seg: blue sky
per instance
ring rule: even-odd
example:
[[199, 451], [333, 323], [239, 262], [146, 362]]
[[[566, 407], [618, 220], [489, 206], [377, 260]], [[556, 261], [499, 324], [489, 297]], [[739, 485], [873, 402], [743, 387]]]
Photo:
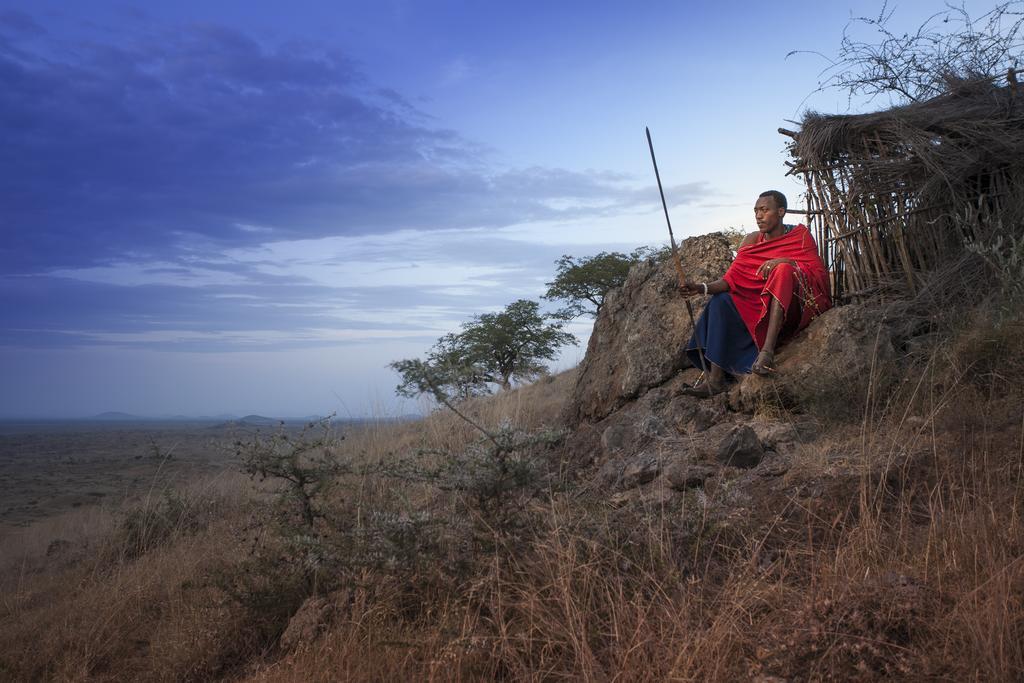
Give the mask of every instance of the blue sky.
[[[411, 410], [394, 399], [390, 360], [422, 355], [432, 342], [474, 315], [542, 294], [558, 257], [662, 243], [666, 237], [643, 132], [650, 125], [678, 236], [752, 225], [750, 206], [763, 188], [783, 189], [799, 205], [800, 184], [784, 177], [784, 139], [775, 132], [805, 110], [848, 111], [843, 93], [813, 93], [825, 60], [810, 53], [786, 57], [794, 49], [834, 55], [850, 15], [876, 15], [881, 3], [483, 2], [49, 2], [0, 2], [0, 416], [79, 416], [114, 410], [142, 414], [387, 415]], [[921, 1], [894, 4], [896, 25], [916, 26], [943, 3]], [[573, 326], [582, 344], [564, 354], [560, 368], [581, 359], [590, 324], [582, 320]]]

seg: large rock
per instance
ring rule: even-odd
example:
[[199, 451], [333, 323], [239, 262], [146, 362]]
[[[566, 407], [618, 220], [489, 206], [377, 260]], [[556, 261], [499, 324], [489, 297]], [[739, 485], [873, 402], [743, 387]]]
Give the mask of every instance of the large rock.
[[[630, 272], [622, 288], [608, 293], [592, 332], [585, 358], [581, 364], [572, 401], [567, 407], [565, 417], [570, 424], [600, 420], [649, 389], [663, 383], [689, 364], [682, 349], [693, 331], [685, 300], [678, 292], [678, 279], [672, 259], [666, 259], [660, 263], [650, 260], [637, 264]], [[729, 242], [720, 232], [684, 240], [680, 246], [680, 254], [687, 277], [700, 281], [720, 278], [732, 261], [733, 255]], [[703, 296], [693, 300], [695, 317], [700, 315], [704, 301]]]
[[830, 309], [814, 320], [808, 327], [780, 349], [776, 356], [776, 372], [769, 377], [747, 376], [734, 393], [736, 408], [750, 410], [766, 404], [807, 409], [833, 414], [861, 410], [864, 404], [864, 393], [873, 377], [876, 391], [885, 391], [885, 383], [894, 374], [891, 369], [897, 354], [892, 331], [885, 321], [883, 308], [868, 304], [851, 304]]

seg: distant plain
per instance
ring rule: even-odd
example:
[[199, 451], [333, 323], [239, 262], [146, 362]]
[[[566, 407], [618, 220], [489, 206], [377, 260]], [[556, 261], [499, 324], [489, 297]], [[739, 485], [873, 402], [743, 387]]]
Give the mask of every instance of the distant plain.
[[[254, 425], [241, 422], [207, 421], [139, 421], [109, 422], [80, 420], [76, 421], [0, 421], [0, 538], [24, 531], [36, 522], [85, 507], [98, 506], [113, 509], [148, 496], [159, 495], [198, 480], [208, 480], [219, 474], [238, 471], [239, 465], [231, 444], [259, 429], [265, 432], [277, 428], [272, 425]], [[298, 430], [302, 425], [289, 423], [286, 428]]]

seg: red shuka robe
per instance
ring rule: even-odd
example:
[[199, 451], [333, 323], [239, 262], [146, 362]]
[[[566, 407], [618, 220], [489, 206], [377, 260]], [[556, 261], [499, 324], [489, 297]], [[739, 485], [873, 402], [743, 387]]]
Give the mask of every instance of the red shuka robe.
[[[801, 223], [781, 237], [765, 241], [762, 235], [756, 243], [740, 248], [734, 261], [724, 276], [736, 307], [758, 348], [762, 348], [766, 335], [772, 296], [778, 300], [787, 314], [796, 294], [801, 306], [801, 318], [795, 332], [807, 326], [813, 318], [831, 307], [829, 275], [818, 253], [816, 244], [808, 229]], [[776, 266], [766, 280], [757, 274], [757, 270], [764, 262], [775, 258], [791, 259], [798, 265], [795, 269], [786, 264]]]

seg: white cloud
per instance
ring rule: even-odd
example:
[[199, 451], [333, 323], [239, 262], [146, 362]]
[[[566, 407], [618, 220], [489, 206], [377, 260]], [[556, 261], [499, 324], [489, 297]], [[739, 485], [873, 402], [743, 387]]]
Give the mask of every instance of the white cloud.
[[244, 223], [234, 223], [235, 227], [244, 232], [251, 233], [265, 234], [272, 233], [274, 230], [270, 227]]
[[64, 334], [74, 336], [93, 342], [116, 345], [157, 344], [176, 344], [200, 342], [218, 342], [231, 345], [253, 346], [286, 343], [368, 342], [378, 340], [414, 339], [443, 333], [439, 329], [431, 327], [414, 329], [382, 329], [310, 328], [286, 331], [265, 329], [257, 330], [205, 331], [199, 330], [149, 330], [134, 332], [118, 332], [83, 330], [60, 330]]
[[194, 266], [183, 266], [177, 263], [162, 261], [138, 262], [134, 263], [122, 261], [105, 266], [55, 269], [48, 272], [49, 276], [120, 286], [161, 285], [183, 287], [204, 287], [235, 286], [247, 284], [248, 280], [244, 276], [226, 271]]
[[596, 250], [609, 247], [630, 248], [647, 244], [655, 244], [667, 240], [663, 213], [659, 212], [626, 216], [617, 216], [558, 221], [541, 221], [519, 225], [494, 231], [504, 239], [551, 246], [563, 245], [567, 248], [592, 247]]
[[337, 306], [325, 310], [324, 314], [348, 322], [376, 324], [393, 324], [398, 320], [404, 325], [442, 334], [457, 328], [462, 321], [461, 311], [453, 307], [420, 305], [421, 306], [379, 307], [371, 310], [354, 306]]
[[515, 273], [519, 269], [513, 266], [483, 265], [456, 258], [446, 249], [446, 245], [480, 237], [482, 231], [472, 230], [404, 230], [380, 235], [336, 236], [313, 239], [268, 242], [258, 246], [230, 250], [225, 255], [234, 262], [249, 265], [258, 272], [268, 275], [301, 278], [316, 284], [331, 287], [458, 287], [478, 289], [501, 286], [502, 279]]

